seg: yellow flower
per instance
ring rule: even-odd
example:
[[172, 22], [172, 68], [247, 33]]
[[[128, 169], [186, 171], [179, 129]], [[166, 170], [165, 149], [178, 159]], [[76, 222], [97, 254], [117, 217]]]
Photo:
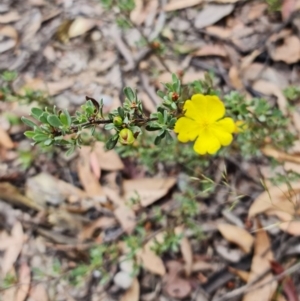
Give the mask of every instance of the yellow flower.
[[235, 122], [235, 129], [234, 133], [243, 133], [247, 128], [247, 126], [244, 121], [240, 120], [239, 120]]
[[184, 105], [184, 116], [178, 119], [175, 125], [174, 131], [178, 134], [178, 140], [184, 143], [196, 140], [194, 146], [194, 151], [202, 155], [207, 153], [212, 154], [216, 153], [220, 148], [222, 146], [226, 146], [231, 143], [233, 138], [232, 134], [236, 128], [235, 124], [232, 118], [227, 117], [223, 119], [225, 112], [225, 108], [223, 103], [217, 96], [213, 96], [198, 94], [192, 96], [191, 100], [187, 100]]

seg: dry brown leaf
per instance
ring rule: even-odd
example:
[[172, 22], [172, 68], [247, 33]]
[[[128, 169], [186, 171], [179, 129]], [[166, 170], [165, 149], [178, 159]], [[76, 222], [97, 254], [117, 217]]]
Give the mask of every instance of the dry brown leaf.
[[282, 90], [287, 87], [288, 83], [288, 81], [285, 76], [275, 69], [271, 67], [267, 67], [263, 64], [259, 63], [251, 63], [247, 68], [243, 69], [243, 78], [244, 80], [249, 82], [253, 82], [259, 79], [262, 79], [268, 82], [271, 82], [276, 85]]
[[200, 261], [196, 261], [193, 263], [192, 270], [194, 272], [211, 271], [215, 270], [215, 266], [214, 265], [210, 263], [205, 261], [199, 260]]
[[176, 178], [171, 177], [169, 178], [146, 178], [129, 180], [125, 180], [123, 184], [124, 194], [124, 198], [129, 201], [133, 197], [139, 196], [140, 203], [143, 207], [147, 207], [161, 198], [167, 194], [170, 189], [174, 186], [176, 182]]
[[21, 17], [17, 11], [11, 11], [5, 14], [0, 14], [0, 24], [5, 24], [13, 22], [18, 21]]
[[97, 219], [90, 224], [84, 227], [80, 233], [79, 234], [79, 240], [82, 241], [93, 238], [93, 235], [96, 229], [104, 229], [112, 227], [116, 225], [116, 221], [115, 218], [103, 216]]
[[96, 24], [96, 20], [88, 19], [81, 17], [77, 17], [72, 23], [69, 28], [68, 30], [68, 34], [69, 38], [72, 38], [77, 37], [87, 32], [93, 28]]
[[241, 59], [241, 63], [240, 66], [241, 70], [244, 70], [250, 66], [256, 58], [256, 57], [260, 55], [262, 51], [257, 49], [256, 49], [250, 53], [251, 54], [245, 56]]
[[[274, 259], [273, 252], [272, 254], [269, 238], [266, 231], [260, 227], [260, 223], [258, 223], [258, 227], [260, 228], [256, 234], [254, 246], [254, 255], [252, 260], [251, 269], [248, 281], [249, 284], [256, 279], [260, 275], [266, 272], [270, 267], [270, 261]], [[251, 290], [246, 293], [243, 298], [243, 301], [258, 301], [256, 300], [265, 301], [270, 301], [277, 287], [277, 282], [273, 281], [272, 282], [273, 276], [271, 273], [269, 273], [256, 283]]]
[[195, 57], [210, 56], [214, 56], [227, 57], [227, 53], [225, 49], [222, 45], [206, 45], [191, 54]]
[[33, 301], [49, 301], [48, 294], [44, 285], [45, 284], [39, 283], [35, 285], [34, 285], [31, 290], [30, 293], [30, 299]]
[[137, 25], [141, 25], [144, 20], [144, 18], [141, 18], [141, 16], [143, 12], [143, 6], [144, 8], [143, 1], [141, 0], [135, 0], [135, 5], [134, 9], [130, 12], [130, 19], [133, 23]]
[[8, 25], [6, 26], [5, 26], [1, 28], [0, 29], [0, 35], [11, 38], [17, 41], [18, 39], [18, 33], [15, 28], [9, 25]]
[[165, 267], [161, 258], [156, 255], [149, 247], [145, 247], [138, 253], [138, 257], [141, 261], [143, 268], [151, 273], [162, 276], [165, 275], [166, 271]]
[[136, 226], [136, 216], [133, 210], [129, 207], [123, 204], [123, 205], [118, 206], [114, 211], [114, 214], [116, 218], [120, 223], [122, 227], [122, 228], [126, 233], [131, 234], [134, 230]]
[[228, 269], [230, 272], [236, 275], [245, 282], [247, 283], [249, 279], [250, 273], [246, 271], [237, 269], [229, 266]]
[[21, 194], [17, 187], [16, 187], [12, 185], [8, 182], [4, 182], [0, 183], [0, 196], [1, 200], [13, 205], [27, 207], [38, 211], [43, 209], [43, 207], [37, 204], [30, 198]]
[[73, 199], [77, 202], [81, 199], [85, 199], [89, 196], [84, 191], [73, 185], [62, 180], [60, 180], [51, 175], [47, 173], [40, 173], [32, 177], [28, 177], [26, 183], [26, 196], [33, 201], [37, 205], [42, 208], [46, 207], [48, 203], [50, 203], [56, 206], [68, 199], [71, 204]]
[[19, 270], [18, 285], [18, 289], [17, 289], [14, 301], [24, 301], [26, 298], [28, 294], [30, 286], [31, 280], [31, 272], [30, 268], [27, 263], [22, 263]]
[[271, 157], [279, 161], [286, 162], [286, 161], [289, 162], [296, 163], [300, 164], [300, 157], [296, 155], [291, 155], [275, 149], [269, 146], [267, 146], [261, 149], [261, 150], [264, 155]]
[[243, 84], [242, 82], [240, 73], [237, 67], [235, 66], [231, 66], [229, 72], [229, 76], [230, 82], [231, 84], [234, 88], [239, 90], [243, 88]]
[[[183, 236], [180, 242], [180, 247], [181, 253], [185, 262], [185, 267], [186, 275], [188, 276], [191, 274], [193, 266], [193, 253], [192, 248], [190, 242], [187, 237]], [[184, 233], [184, 228], [183, 226], [179, 226], [175, 228], [175, 233], [178, 235], [180, 235]]]
[[221, 233], [224, 238], [230, 242], [235, 244], [241, 248], [245, 253], [249, 253], [251, 251], [254, 240], [253, 236], [247, 231], [246, 230], [236, 226], [229, 224], [218, 224], [218, 229]]
[[11, 39], [9, 39], [7, 40], [1, 41], [0, 44], [0, 53], [3, 53], [15, 47], [16, 45], [16, 41]]
[[267, 3], [254, 3], [251, 7], [249, 13], [247, 15], [247, 20], [249, 21], [253, 21], [261, 17], [267, 9], [268, 7]]
[[89, 158], [90, 160], [90, 166], [93, 173], [98, 180], [100, 180], [101, 174], [101, 169], [99, 163], [99, 162], [96, 155], [94, 151], [91, 151], [90, 154]]
[[223, 39], [228, 39], [231, 35], [231, 29], [218, 26], [210, 26], [206, 28], [206, 32], [208, 32], [210, 34], [214, 35]]
[[166, 270], [163, 262], [161, 258], [153, 252], [151, 248], [152, 248], [156, 241], [160, 243], [162, 243], [164, 239], [164, 233], [160, 232], [147, 242], [142, 249], [138, 252], [137, 256], [141, 262], [144, 269], [154, 274], [158, 275], [163, 276], [166, 274]]
[[286, 232], [291, 235], [298, 236], [300, 236], [300, 221], [295, 218], [294, 214], [289, 213], [282, 210], [272, 209], [269, 210], [265, 213], [270, 216], [277, 216], [280, 220], [280, 222], [274, 226], [278, 226], [282, 231]]
[[140, 286], [137, 278], [134, 278], [131, 287], [121, 296], [120, 301], [139, 301], [140, 290]]
[[192, 7], [202, 3], [204, 1], [202, 0], [171, 0], [170, 2], [166, 4], [163, 8], [163, 10], [167, 12], [170, 11], [178, 10], [183, 9], [190, 7]]
[[19, 94], [24, 95], [26, 94], [26, 90], [35, 90], [42, 91], [52, 96], [56, 95], [65, 90], [69, 88], [74, 84], [74, 80], [69, 78], [67, 79], [62, 79], [58, 82], [46, 82], [43, 80], [39, 78], [34, 78], [29, 80], [28, 80], [26, 84], [18, 91]]
[[96, 155], [98, 162], [99, 165], [102, 170], [111, 171], [115, 171], [124, 169], [124, 165], [118, 154], [117, 154], [115, 150], [111, 150], [107, 151], [105, 149], [105, 144], [102, 142], [96, 142], [92, 147], [92, 152]]
[[273, 60], [278, 61], [282, 61], [288, 64], [297, 63], [300, 59], [300, 38], [295, 35], [291, 35], [284, 37], [284, 41], [282, 45], [276, 47], [272, 46], [269, 46], [269, 53]]
[[144, 0], [135, 0], [135, 6], [134, 10], [131, 11], [130, 18], [133, 23], [137, 25], [141, 25], [143, 22], [147, 23], [148, 19], [150, 19], [152, 23], [153, 21], [153, 16], [156, 15], [159, 4], [158, 0], [142, 1]]
[[[277, 102], [280, 109], [284, 115], [287, 115], [287, 107], [288, 103], [286, 98], [280, 88], [275, 84], [274, 83], [263, 80], [257, 80], [253, 85], [253, 89], [263, 94], [268, 95], [272, 95], [277, 97]], [[300, 49], [299, 47], [299, 51], [300, 53]], [[300, 43], [299, 46], [300, 48]]]
[[7, 273], [11, 270], [23, 247], [24, 235], [22, 226], [20, 222], [16, 222], [11, 231], [11, 239], [9, 247], [6, 250], [4, 254], [3, 259], [1, 263], [1, 274], [4, 278], [5, 277]]
[[92, 198], [100, 202], [101, 203], [105, 202], [105, 196], [102, 188], [98, 180], [91, 170], [90, 167], [89, 157], [91, 149], [87, 146], [83, 146], [80, 150], [78, 163], [77, 164], [77, 169], [79, 178], [82, 185], [87, 194]]
[[208, 4], [203, 7], [203, 9], [196, 15], [195, 20], [195, 27], [199, 29], [204, 28], [210, 25], [214, 24], [228, 15], [232, 12], [234, 8], [234, 4]]
[[300, 174], [300, 164], [289, 162], [284, 162], [284, 167], [285, 171], [292, 171]]
[[14, 144], [7, 132], [0, 127], [0, 145], [7, 149], [11, 149], [14, 148]]
[[291, 214], [295, 214], [295, 208], [299, 207], [299, 202], [298, 198], [300, 191], [300, 182], [293, 182], [289, 185], [283, 184], [279, 186], [274, 186], [268, 187], [266, 191], [260, 194], [254, 201], [250, 207], [248, 213], [248, 217], [250, 218], [254, 217], [259, 214], [271, 209], [280, 210]]
[[40, 11], [38, 10], [33, 10], [31, 14], [30, 15], [30, 20], [22, 32], [22, 40], [27, 42], [28, 43], [31, 39], [35, 37], [36, 34], [39, 30], [42, 24], [42, 15]]

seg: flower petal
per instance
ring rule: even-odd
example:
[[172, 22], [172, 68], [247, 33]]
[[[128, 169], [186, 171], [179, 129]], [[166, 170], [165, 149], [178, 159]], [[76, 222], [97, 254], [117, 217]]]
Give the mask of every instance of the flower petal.
[[199, 125], [193, 120], [189, 118], [183, 117], [182, 117], [177, 120], [174, 128], [174, 132], [179, 134], [178, 136], [178, 140], [181, 142], [185, 143], [186, 142], [195, 140], [196, 138], [199, 134]]
[[221, 128], [211, 128], [211, 131], [213, 135], [217, 138], [222, 146], [227, 146], [232, 142], [233, 138], [232, 134], [226, 131], [225, 131]]
[[191, 99], [186, 101], [184, 107], [185, 112], [185, 116], [193, 119], [199, 122], [206, 122], [211, 123], [216, 121], [224, 116], [225, 112], [225, 108], [223, 102], [216, 96], [210, 95], [194, 94]]
[[215, 154], [220, 148], [221, 146], [220, 142], [216, 136], [209, 130], [203, 130], [197, 139], [194, 145], [194, 151], [202, 155], [203, 155], [207, 153], [211, 154]]
[[229, 117], [227, 117], [220, 120], [215, 123], [216, 124], [220, 127], [224, 129], [226, 131], [230, 133], [236, 132], [235, 131], [236, 127], [235, 123], [233, 119]]

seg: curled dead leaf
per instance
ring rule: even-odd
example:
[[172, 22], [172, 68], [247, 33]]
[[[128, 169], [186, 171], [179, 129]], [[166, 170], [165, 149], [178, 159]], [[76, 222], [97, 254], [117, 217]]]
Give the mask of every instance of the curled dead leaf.
[[246, 230], [236, 226], [229, 224], [219, 224], [218, 226], [218, 230], [220, 231], [224, 238], [230, 242], [235, 244], [241, 248], [245, 253], [249, 253], [251, 250], [253, 245], [254, 239], [252, 235], [247, 231]]
[[195, 52], [192, 55], [196, 57], [210, 56], [214, 56], [227, 57], [227, 53], [224, 47], [220, 45], [205, 45]]
[[267, 211], [268, 210], [273, 209], [281, 211], [286, 212], [292, 215], [295, 214], [295, 210], [299, 205], [300, 182], [293, 182], [289, 184], [291, 185], [283, 184], [279, 186], [275, 186], [267, 187], [267, 190], [260, 194], [254, 201], [250, 207], [248, 213], [248, 217], [252, 218], [259, 214]]
[[269, 46], [269, 53], [273, 60], [278, 61], [282, 61], [288, 64], [297, 63], [300, 59], [300, 38], [295, 35], [291, 35], [284, 37], [282, 45], [276, 47], [272, 45], [273, 46]]
[[91, 19], [87, 19], [82, 17], [77, 17], [72, 23], [69, 28], [68, 30], [68, 34], [69, 38], [73, 38], [81, 35], [92, 29], [96, 25], [96, 21]]
[[[183, 236], [180, 242], [180, 248], [183, 258], [185, 262], [185, 271], [188, 277], [190, 275], [192, 270], [193, 264], [193, 253], [191, 245], [187, 237]], [[183, 234], [184, 232], [184, 228], [181, 226], [180, 226], [175, 229], [175, 233], [178, 235]]]
[[168, 193], [169, 189], [174, 186], [176, 182], [176, 178], [172, 177], [168, 178], [146, 178], [129, 180], [125, 180], [123, 185], [124, 193], [124, 198], [129, 201], [133, 197], [139, 197], [140, 202], [143, 207], [147, 207], [164, 196]]
[[[270, 242], [267, 232], [263, 229], [258, 220], [258, 229], [256, 233], [255, 241], [254, 246], [254, 255], [252, 260], [251, 269], [248, 281], [250, 283], [255, 280], [258, 276], [263, 274], [270, 269], [270, 261], [275, 260], [271, 249]], [[265, 301], [269, 301], [271, 295], [272, 297], [277, 287], [277, 282], [273, 281], [273, 275], [270, 273], [268, 273], [258, 281], [256, 283], [251, 290], [246, 293], [243, 298], [243, 301], [258, 301], [256, 300]]]
[[129, 234], [133, 232], [136, 226], [136, 216], [133, 210], [129, 207], [125, 205], [120, 205], [114, 210], [114, 214], [116, 218], [120, 223], [124, 231]]
[[10, 149], [14, 148], [14, 144], [7, 132], [0, 127], [0, 145], [7, 149]]
[[16, 11], [11, 11], [5, 14], [0, 14], [0, 24], [6, 24], [17, 21], [21, 18], [20, 14]]
[[195, 20], [195, 27], [199, 29], [204, 28], [210, 25], [214, 24], [232, 12], [234, 8], [234, 4], [206, 4], [200, 12], [196, 15]]
[[1, 263], [1, 274], [4, 278], [10, 270], [11, 270], [23, 247], [24, 235], [22, 226], [20, 222], [16, 222], [11, 231], [10, 244], [6, 250], [5, 251], [4, 256]]
[[[287, 107], [288, 103], [286, 98], [280, 88], [275, 84], [271, 82], [263, 80], [257, 80], [253, 85], [253, 89], [263, 94], [268, 95], [272, 95], [277, 97], [277, 102], [280, 109], [284, 115], [287, 115]], [[299, 45], [299, 50], [300, 48], [300, 43]]]
[[203, 0], [172, 0], [163, 7], [164, 11], [168, 12], [171, 11], [183, 9], [190, 7], [195, 6], [203, 2]]

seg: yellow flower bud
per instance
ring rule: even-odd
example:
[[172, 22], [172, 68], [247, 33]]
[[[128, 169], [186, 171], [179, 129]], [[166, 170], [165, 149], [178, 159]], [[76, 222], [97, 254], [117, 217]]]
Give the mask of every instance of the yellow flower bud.
[[130, 129], [125, 128], [121, 130], [119, 134], [119, 139], [120, 143], [124, 145], [128, 145], [132, 144], [135, 140], [133, 133]]
[[123, 123], [123, 121], [121, 117], [119, 116], [115, 116], [113, 119], [113, 124], [116, 126], [121, 126]]

